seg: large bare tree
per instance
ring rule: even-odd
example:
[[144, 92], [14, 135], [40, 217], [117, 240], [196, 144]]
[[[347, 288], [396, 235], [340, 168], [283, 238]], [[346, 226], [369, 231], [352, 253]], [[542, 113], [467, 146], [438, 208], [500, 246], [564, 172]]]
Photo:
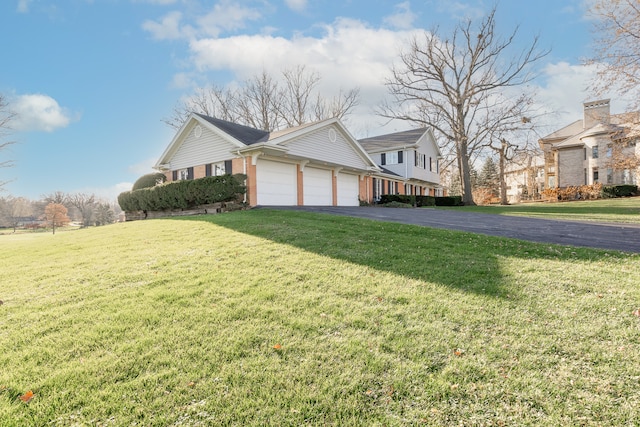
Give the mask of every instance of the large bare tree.
[[283, 70], [279, 76], [270, 75], [266, 70], [246, 80], [238, 88], [212, 86], [197, 89], [195, 93], [177, 105], [171, 116], [162, 121], [174, 128], [180, 128], [190, 114], [195, 112], [249, 126], [270, 132], [276, 130], [334, 117], [345, 118], [359, 102], [359, 89], [341, 90], [333, 97], [327, 97], [319, 91], [318, 85], [321, 80], [320, 75], [316, 72], [309, 70], [303, 65]]
[[590, 10], [593, 20], [593, 33], [595, 37], [595, 47], [594, 57], [589, 59], [586, 63], [598, 65], [597, 75], [593, 82], [593, 87], [600, 95], [613, 89], [626, 98], [631, 99], [629, 107], [633, 109], [640, 108], [640, 0], [595, 0]]
[[400, 64], [391, 68], [391, 76], [386, 82], [389, 92], [396, 102], [382, 104], [378, 113], [387, 118], [405, 120], [418, 125], [432, 128], [436, 134], [443, 155], [448, 156], [450, 164], [455, 162], [462, 186], [463, 203], [474, 204], [471, 185], [470, 159], [489, 145], [492, 137], [522, 127], [533, 107], [532, 97], [525, 85], [535, 77], [533, 66], [549, 52], [539, 49], [537, 36], [523, 48], [515, 45], [518, 28], [503, 38], [496, 34], [495, 7], [476, 26], [470, 19], [459, 23], [450, 35], [442, 35], [437, 28], [411, 40], [408, 49], [400, 54]]

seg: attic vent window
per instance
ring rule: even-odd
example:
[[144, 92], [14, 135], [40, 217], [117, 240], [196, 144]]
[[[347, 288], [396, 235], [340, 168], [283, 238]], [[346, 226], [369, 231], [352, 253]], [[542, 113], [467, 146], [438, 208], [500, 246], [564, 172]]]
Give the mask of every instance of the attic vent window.
[[202, 135], [202, 129], [200, 125], [197, 125], [194, 130], [194, 135], [197, 139], [198, 138]]
[[328, 137], [331, 142], [336, 142], [337, 137], [336, 132], [333, 128], [330, 128], [328, 131]]

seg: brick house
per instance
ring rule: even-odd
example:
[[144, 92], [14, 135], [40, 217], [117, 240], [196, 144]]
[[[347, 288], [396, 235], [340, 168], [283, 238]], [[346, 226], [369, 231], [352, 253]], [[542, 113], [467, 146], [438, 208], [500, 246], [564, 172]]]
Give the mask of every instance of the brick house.
[[[424, 189], [416, 187], [417, 181], [409, 183], [410, 179], [378, 165], [360, 143], [352, 136], [338, 119], [329, 119], [279, 131], [268, 132], [195, 113], [184, 122], [153, 168], [165, 173], [168, 181], [195, 179], [208, 176], [240, 173], [245, 174], [247, 187], [246, 202], [251, 206], [297, 205], [356, 206], [361, 202], [373, 203], [376, 195], [375, 185], [383, 181], [392, 192], [402, 194], [408, 190], [426, 192], [426, 180]], [[433, 141], [432, 135], [425, 140]], [[428, 185], [437, 186], [437, 181]], [[421, 135], [427, 134], [423, 128]]]

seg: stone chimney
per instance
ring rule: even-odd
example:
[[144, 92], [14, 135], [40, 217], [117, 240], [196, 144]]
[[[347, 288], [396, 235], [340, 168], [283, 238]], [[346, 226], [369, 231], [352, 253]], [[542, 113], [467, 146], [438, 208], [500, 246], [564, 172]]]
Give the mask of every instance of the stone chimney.
[[598, 124], [609, 124], [610, 120], [610, 99], [606, 99], [604, 100], [600, 100], [584, 103], [584, 129], [588, 129]]

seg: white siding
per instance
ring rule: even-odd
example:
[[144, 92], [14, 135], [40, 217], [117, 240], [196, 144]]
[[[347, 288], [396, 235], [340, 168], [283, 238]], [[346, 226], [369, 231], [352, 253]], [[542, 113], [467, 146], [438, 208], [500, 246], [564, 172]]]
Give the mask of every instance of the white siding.
[[347, 174], [343, 173], [339, 173], [337, 179], [337, 202], [338, 206], [359, 206], [359, 177], [356, 175]]
[[231, 151], [238, 149], [235, 146], [213, 132], [202, 126], [202, 133], [200, 137], [196, 137], [194, 133], [195, 127], [194, 125], [188, 132], [184, 140], [170, 160], [170, 167], [174, 170], [227, 160], [236, 157]]
[[332, 195], [332, 172], [329, 170], [325, 170], [317, 168], [305, 167], [303, 173], [303, 192], [304, 190], [303, 202], [305, 206], [323, 206], [332, 205], [333, 200]]
[[[315, 160], [322, 161], [359, 169], [366, 169], [369, 165], [356, 150], [337, 127], [333, 126], [327, 126], [291, 141], [286, 144], [289, 149], [289, 154], [303, 157]], [[329, 139], [329, 128], [334, 130], [336, 137], [335, 143]]]
[[[417, 148], [417, 152], [426, 156], [425, 168], [415, 166], [415, 151], [411, 151], [407, 153], [409, 170], [409, 177], [412, 178], [437, 184], [441, 183], [438, 171], [439, 170], [436, 165], [438, 153], [434, 142], [427, 132], [420, 140]], [[434, 167], [430, 171], [430, 159], [432, 159], [434, 163]]]

